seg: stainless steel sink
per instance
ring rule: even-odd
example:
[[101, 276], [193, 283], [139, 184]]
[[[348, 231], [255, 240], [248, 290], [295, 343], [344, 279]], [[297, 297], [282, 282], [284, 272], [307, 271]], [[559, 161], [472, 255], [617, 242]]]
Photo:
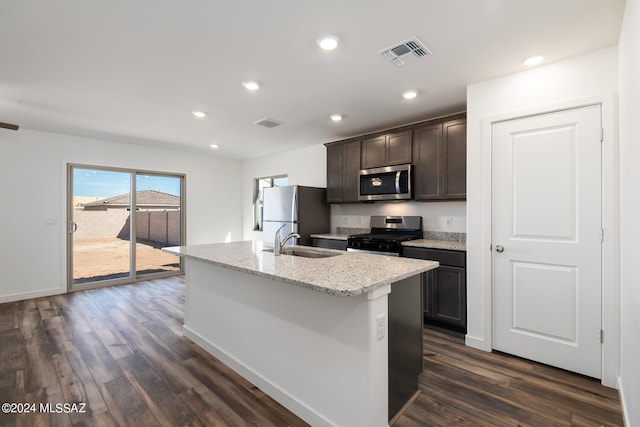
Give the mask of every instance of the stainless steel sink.
[[[294, 247], [286, 247], [281, 250], [281, 255], [285, 255], [302, 257], [309, 258], [324, 258], [338, 256], [343, 254], [337, 251], [335, 252], [331, 251], [323, 251], [312, 248], [306, 249], [308, 248]], [[273, 248], [267, 248], [262, 250], [265, 252], [269, 252], [273, 253]]]

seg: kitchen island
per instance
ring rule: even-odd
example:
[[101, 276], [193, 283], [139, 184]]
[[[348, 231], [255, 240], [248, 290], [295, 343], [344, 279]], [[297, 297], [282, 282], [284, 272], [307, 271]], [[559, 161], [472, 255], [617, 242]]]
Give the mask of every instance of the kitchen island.
[[[262, 243], [249, 241], [167, 248], [163, 250], [185, 257], [186, 293], [184, 335], [222, 361], [313, 426], [388, 426], [393, 397], [406, 399], [407, 375], [416, 377], [411, 387], [417, 392], [417, 379], [422, 367], [422, 318], [420, 274], [438, 266], [438, 262], [300, 247], [296, 247], [303, 256], [279, 255], [263, 251]], [[320, 257], [310, 259], [309, 251]], [[411, 358], [407, 351], [419, 356]]]

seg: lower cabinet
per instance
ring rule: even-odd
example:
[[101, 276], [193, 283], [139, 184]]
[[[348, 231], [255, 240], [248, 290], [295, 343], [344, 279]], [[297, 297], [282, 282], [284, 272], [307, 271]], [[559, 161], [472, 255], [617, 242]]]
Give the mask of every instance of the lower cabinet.
[[322, 238], [312, 237], [312, 246], [317, 247], [331, 249], [343, 250], [346, 251], [347, 249], [347, 240], [331, 239], [326, 238]]
[[439, 324], [466, 333], [466, 253], [462, 251], [455, 251], [451, 250], [404, 247], [402, 256], [437, 261], [441, 264], [437, 269], [431, 270], [422, 274], [423, 290], [423, 307], [425, 321]]

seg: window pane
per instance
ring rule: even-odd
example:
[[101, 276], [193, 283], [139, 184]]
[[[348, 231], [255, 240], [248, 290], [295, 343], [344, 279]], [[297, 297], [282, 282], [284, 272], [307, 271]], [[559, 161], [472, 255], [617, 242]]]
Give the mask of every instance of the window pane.
[[72, 282], [73, 286], [92, 284], [91, 283], [131, 277], [130, 268], [130, 205], [131, 173], [123, 172], [74, 168], [72, 177], [73, 183], [72, 196], [73, 208], [71, 212], [71, 220], [73, 224], [72, 247]]
[[286, 177], [282, 177], [274, 178], [273, 180], [274, 186], [280, 187], [283, 186], [287, 186], [288, 184], [288, 177], [284, 176]]
[[180, 245], [181, 239], [181, 178], [173, 176], [144, 174], [136, 174], [136, 222], [136, 275], [152, 274], [170, 271], [178, 271], [180, 267], [180, 257], [160, 251], [162, 247]]
[[253, 229], [256, 231], [262, 231], [263, 198], [263, 189], [276, 186], [284, 186], [288, 185], [288, 180], [287, 176], [279, 176], [267, 177], [255, 179], [255, 191], [253, 203], [254, 211], [254, 225]]

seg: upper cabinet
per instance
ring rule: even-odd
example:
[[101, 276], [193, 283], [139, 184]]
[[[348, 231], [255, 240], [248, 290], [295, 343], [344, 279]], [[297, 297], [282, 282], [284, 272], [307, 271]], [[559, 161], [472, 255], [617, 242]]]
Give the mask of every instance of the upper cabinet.
[[466, 200], [466, 113], [455, 115], [423, 122], [383, 133], [379, 133], [327, 144], [327, 202], [332, 203], [358, 202], [358, 170], [394, 165], [411, 163], [413, 167], [413, 199], [423, 201], [450, 200]]
[[411, 163], [412, 157], [412, 130], [386, 134], [363, 139], [362, 143], [361, 160], [362, 169], [366, 169], [401, 164]]
[[466, 148], [466, 119], [459, 119], [450, 121], [443, 123], [443, 178], [442, 182], [443, 188], [443, 199], [466, 199], [466, 156], [467, 152]]
[[466, 122], [463, 118], [438, 123], [430, 124], [414, 129], [413, 153], [414, 175], [414, 200], [460, 200], [466, 198]]
[[414, 198], [418, 200], [435, 200], [442, 199], [442, 124], [436, 124], [417, 128], [414, 132], [413, 154], [414, 164]]
[[331, 203], [354, 202], [358, 202], [358, 173], [360, 169], [361, 141], [357, 139], [337, 143], [327, 144], [327, 202]]

